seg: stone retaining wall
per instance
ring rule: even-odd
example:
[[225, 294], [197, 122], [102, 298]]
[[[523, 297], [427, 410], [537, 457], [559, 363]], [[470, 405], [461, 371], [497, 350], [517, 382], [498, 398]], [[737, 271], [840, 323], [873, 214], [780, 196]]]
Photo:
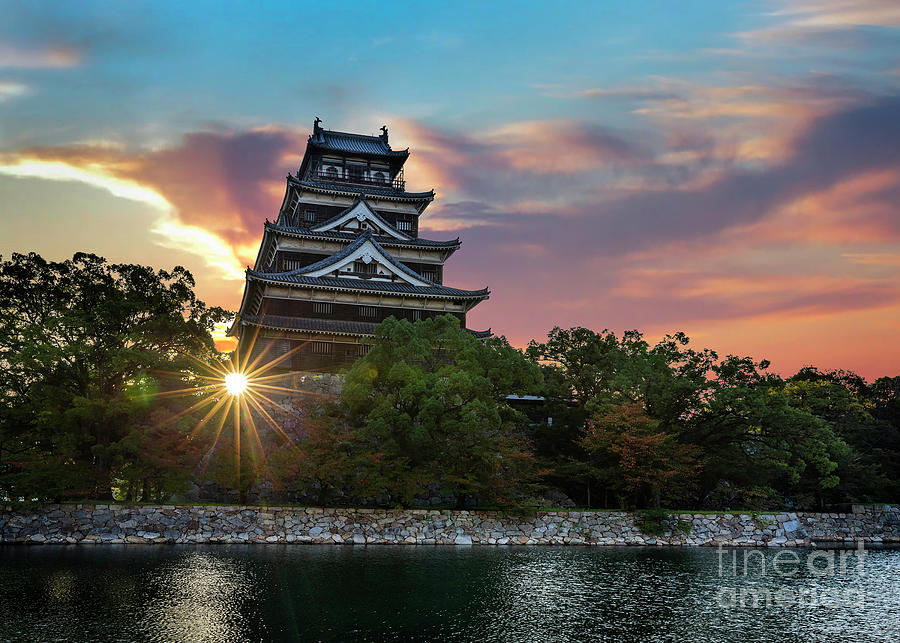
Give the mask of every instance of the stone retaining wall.
[[852, 513], [691, 514], [687, 513], [671, 514], [661, 535], [642, 533], [637, 525], [645, 516], [623, 512], [544, 511], [522, 518], [496, 511], [454, 511], [304, 508], [290, 507], [74, 505], [49, 505], [28, 513], [17, 513], [8, 508], [0, 509], [0, 542], [38, 544], [73, 543], [206, 543], [439, 544], [650, 545], [713, 546], [802, 546], [839, 542], [900, 543], [900, 506], [857, 506]]

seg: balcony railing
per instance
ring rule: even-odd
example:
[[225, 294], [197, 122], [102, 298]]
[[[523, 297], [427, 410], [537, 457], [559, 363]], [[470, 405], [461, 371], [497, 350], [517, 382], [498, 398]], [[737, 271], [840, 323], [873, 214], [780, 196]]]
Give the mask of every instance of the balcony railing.
[[393, 189], [401, 191], [405, 191], [405, 181], [403, 177], [402, 170], [394, 179], [390, 179], [388, 174], [384, 172], [384, 178], [380, 178], [376, 176], [366, 176], [359, 174], [351, 173], [341, 174], [341, 172], [329, 169], [315, 168], [309, 171], [306, 178], [309, 180], [365, 186]]

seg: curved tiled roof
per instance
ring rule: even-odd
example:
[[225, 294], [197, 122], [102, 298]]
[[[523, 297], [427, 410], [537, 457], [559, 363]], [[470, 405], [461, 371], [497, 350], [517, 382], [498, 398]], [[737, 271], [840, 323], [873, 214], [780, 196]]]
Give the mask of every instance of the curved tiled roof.
[[319, 261], [281, 274], [288, 275], [301, 275], [327, 267], [336, 263], [344, 259], [354, 252], [367, 242], [373, 238], [370, 232], [364, 232], [352, 243], [335, 253], [324, 258]]
[[472, 291], [448, 287], [443, 285], [425, 286], [416, 286], [406, 283], [391, 282], [375, 280], [321, 277], [312, 277], [287, 273], [271, 273], [259, 272], [247, 269], [247, 278], [289, 285], [296, 285], [327, 289], [367, 291], [378, 293], [388, 293], [401, 295], [424, 296], [459, 299], [486, 299], [490, 294], [487, 288]]
[[409, 155], [408, 149], [393, 151], [385, 139], [379, 136], [373, 136], [329, 130], [319, 129], [309, 137], [308, 142], [317, 147], [334, 151], [386, 156], [405, 157]]
[[254, 325], [276, 329], [335, 333], [336, 334], [374, 335], [374, 330], [377, 324], [372, 322], [351, 321], [345, 320], [296, 317], [269, 315], [262, 316], [256, 315], [243, 317], [240, 322], [244, 325]]
[[[281, 330], [324, 332], [336, 334], [359, 335], [365, 335], [374, 336], [377, 322], [350, 321], [346, 320], [297, 317], [269, 315], [261, 316], [255, 315], [243, 317], [241, 321], [241, 325], [252, 325]], [[465, 329], [477, 338], [482, 339], [492, 336], [491, 330], [481, 331]]]
[[[316, 237], [339, 240], [353, 240], [357, 237], [357, 233], [332, 231], [325, 231], [317, 232], [305, 227], [289, 226], [278, 225], [267, 221], [265, 227], [275, 231], [290, 235]], [[375, 240], [382, 246], [401, 246], [406, 247], [410, 246], [433, 247], [440, 248], [459, 247], [461, 243], [458, 237], [454, 240], [444, 241], [438, 241], [421, 238], [413, 238], [409, 240], [401, 240], [379, 235], [374, 235]]]
[[[300, 277], [338, 263], [346, 258], [368, 242], [370, 242], [376, 251], [380, 253], [386, 261], [401, 273], [420, 282], [424, 282], [428, 286], [414, 286], [409, 283], [409, 287], [427, 288], [445, 288], [450, 291], [455, 291], [460, 293], [479, 292], [477, 291], [464, 291], [459, 289], [447, 288], [428, 279], [419, 274], [396, 259], [377, 242], [370, 231], [365, 231], [357, 237], [355, 241], [337, 252], [315, 263], [289, 271], [278, 273], [255, 273], [259, 275], [278, 275], [282, 277]], [[394, 282], [383, 282], [376, 280], [364, 280], [374, 284], [399, 285]], [[344, 282], [348, 279], [338, 278], [308, 277], [319, 279], [329, 279], [333, 281]]]

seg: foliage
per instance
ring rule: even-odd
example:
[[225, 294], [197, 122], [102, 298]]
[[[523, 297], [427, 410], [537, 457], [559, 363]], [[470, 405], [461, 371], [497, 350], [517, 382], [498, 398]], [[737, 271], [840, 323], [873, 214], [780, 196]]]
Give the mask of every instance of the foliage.
[[[110, 498], [114, 481], [124, 479], [132, 487], [141, 475], [159, 497], [183, 478], [181, 454], [171, 455], [167, 451], [174, 438], [167, 427], [153, 439], [145, 430], [163, 420], [160, 407], [150, 402], [167, 389], [196, 386], [192, 362], [185, 356], [214, 357], [215, 351], [210, 332], [215, 322], [226, 319], [222, 309], [207, 307], [193, 295], [194, 278], [180, 266], [168, 272], [130, 264], [110, 264], [95, 255], [79, 253], [66, 262], [50, 262], [33, 253], [0, 262], [0, 446], [0, 496], [12, 499]], [[162, 406], [173, 416], [178, 407], [174, 402]]]
[[648, 535], [661, 535], [669, 528], [671, 520], [669, 513], [659, 508], [647, 509], [640, 510], [635, 513], [635, 524], [642, 533]]
[[[254, 494], [311, 498], [320, 504], [350, 503], [409, 504], [425, 495], [455, 496], [459, 504], [501, 505], [513, 512], [528, 498], [565, 494], [586, 506], [773, 509], [777, 507], [808, 508], [900, 499], [900, 377], [885, 377], [869, 383], [855, 373], [804, 368], [787, 380], [768, 371], [769, 362], [693, 348], [685, 333], [674, 333], [651, 345], [640, 333], [553, 328], [545, 342], [531, 342], [524, 354], [501, 337], [479, 342], [450, 315], [413, 323], [391, 318], [379, 325], [370, 353], [351, 368], [339, 403], [309, 409], [295, 440], [275, 431], [237, 447], [226, 428], [216, 449], [194, 428], [216, 399], [205, 406], [197, 363], [219, 359], [209, 332], [226, 314], [195, 299], [191, 274], [181, 268], [162, 272], [138, 265], [112, 264], [97, 256], [79, 253], [67, 262], [49, 262], [35, 254], [14, 256], [0, 265], [0, 501], [88, 500], [115, 497], [131, 501], [162, 501], [197, 481], [197, 464], [201, 462], [202, 478], [235, 491], [242, 502]], [[510, 394], [540, 394], [545, 402], [527, 416], [510, 406]], [[651, 512], [642, 517], [648, 527], [685, 528]]]
[[900, 437], [898, 419], [899, 378], [882, 378], [870, 386], [856, 374], [840, 371], [821, 373], [809, 367], [787, 380], [768, 372], [769, 362], [734, 356], [719, 357], [714, 351], [692, 349], [684, 333], [669, 334], [652, 347], [636, 330], [618, 336], [608, 331], [597, 333], [586, 328], [553, 329], [544, 343], [531, 342], [527, 355], [544, 370], [547, 411], [553, 418], [552, 427], [534, 427], [532, 438], [545, 481], [580, 499], [601, 498], [603, 506], [655, 506], [660, 502], [697, 507], [820, 507], [828, 503], [898, 498]]
[[604, 413], [597, 413], [587, 423], [587, 428], [579, 443], [588, 453], [605, 455], [615, 470], [608, 475], [619, 496], [625, 498], [628, 505], [648, 504], [658, 508], [663, 500], [670, 502], [682, 497], [690, 486], [700, 466], [696, 456], [697, 449], [690, 445], [679, 444], [674, 436], [659, 430], [659, 422], [648, 417], [639, 403], [625, 402], [609, 409]]
[[335, 424], [324, 426], [313, 441], [300, 447], [314, 471], [332, 476], [323, 483], [332, 486], [354, 471], [354, 493], [360, 497], [407, 504], [427, 490], [457, 497], [460, 506], [470, 497], [482, 503], [511, 503], [532, 472], [533, 460], [521, 430], [523, 419], [507, 405], [506, 395], [535, 392], [540, 383], [540, 370], [500, 337], [482, 342], [460, 327], [457, 318], [448, 315], [414, 323], [391, 318], [380, 324], [369, 354], [355, 364], [348, 374], [340, 403], [334, 410]]
[[[346, 504], [350, 499], [347, 494], [356, 484], [357, 474], [366, 461], [366, 455], [353, 448], [352, 433], [346, 423], [339, 418], [337, 409], [316, 409], [309, 408], [311, 419], [305, 423], [302, 437], [295, 444], [281, 439], [268, 457], [268, 472], [277, 492], [292, 496], [309, 497], [318, 505]], [[330, 410], [332, 415], [326, 414]]]

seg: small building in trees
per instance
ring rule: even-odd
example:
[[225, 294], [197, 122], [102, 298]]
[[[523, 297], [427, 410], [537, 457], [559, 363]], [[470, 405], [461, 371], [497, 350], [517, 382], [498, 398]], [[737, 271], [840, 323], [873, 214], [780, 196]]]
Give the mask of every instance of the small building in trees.
[[[368, 351], [367, 338], [372, 337], [377, 323], [391, 316], [414, 321], [448, 313], [457, 316], [464, 328], [468, 311], [489, 296], [489, 289], [467, 290], [444, 285], [444, 263], [461, 246], [459, 239], [440, 241], [419, 237], [419, 219], [434, 198], [434, 191], [407, 192], [403, 170], [410, 151], [391, 149], [386, 126], [377, 137], [322, 129], [317, 117], [297, 174], [287, 176], [285, 195], [275, 222], [265, 221], [263, 236], [254, 266], [246, 271], [245, 289], [238, 315], [228, 334], [238, 337], [238, 350], [244, 354], [264, 354], [263, 360], [282, 358], [280, 366], [294, 370], [333, 371], [347, 366]], [[478, 336], [487, 337], [490, 331], [473, 332]]]

